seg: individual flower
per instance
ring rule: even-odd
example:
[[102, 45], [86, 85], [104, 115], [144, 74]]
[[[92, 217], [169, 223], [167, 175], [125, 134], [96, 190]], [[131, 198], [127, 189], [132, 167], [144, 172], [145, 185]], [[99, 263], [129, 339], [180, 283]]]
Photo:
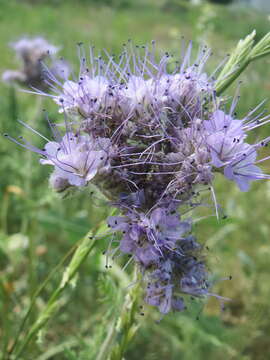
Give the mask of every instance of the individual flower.
[[246, 143], [244, 149], [245, 151], [240, 154], [224, 168], [224, 174], [227, 178], [236, 182], [239, 187], [241, 191], [248, 191], [250, 186], [251, 181], [263, 179], [268, 178], [267, 175], [263, 174], [262, 169], [255, 165], [256, 161], [257, 153], [255, 149], [251, 146]]
[[[227, 178], [236, 182], [241, 191], [248, 191], [251, 181], [263, 179], [267, 179], [268, 175], [264, 174], [258, 166], [255, 166], [257, 155], [257, 149], [262, 146], [266, 146], [269, 140], [267, 137], [260, 145], [251, 145], [246, 142], [247, 136], [247, 132], [255, 126], [256, 126], [256, 122], [252, 121], [247, 122], [246, 119], [240, 120], [236, 119], [220, 110], [216, 110], [211, 114], [210, 119], [204, 121], [204, 125], [206, 132], [206, 140], [211, 156], [211, 162], [214, 167], [219, 168], [223, 168], [224, 174]], [[269, 121], [268, 116], [265, 121]]]
[[144, 77], [137, 76], [131, 75], [133, 76], [129, 76], [127, 83], [121, 87], [120, 94], [120, 100], [119, 104], [123, 112], [126, 116], [130, 116], [136, 111], [140, 114], [144, 112], [147, 107], [154, 101], [154, 94], [151, 90], [153, 79], [144, 79]]
[[[75, 133], [69, 130], [62, 138], [59, 133], [54, 130], [56, 141], [50, 141], [41, 135], [42, 138], [48, 141], [43, 149], [39, 149], [20, 136], [20, 142], [6, 134], [5, 135], [18, 144], [40, 155], [41, 156], [40, 163], [44, 165], [50, 165], [54, 167], [53, 173], [50, 178], [50, 184], [55, 191], [62, 191], [71, 186], [83, 187], [97, 175], [103, 175], [110, 170], [110, 160], [114, 152], [111, 142], [108, 138], [95, 138], [87, 134], [82, 135], [79, 132]], [[25, 123], [25, 126], [37, 133]]]
[[[42, 151], [42, 155], [46, 158], [40, 160], [41, 164], [45, 164], [54, 166], [54, 173], [53, 171], [54, 182], [55, 184], [56, 178], [58, 182], [66, 180], [70, 185], [77, 186], [85, 186], [98, 172], [101, 173], [106, 171], [109, 167], [110, 147], [111, 147], [110, 140], [105, 138], [95, 139], [92, 138], [88, 135], [78, 135], [69, 132], [58, 142], [48, 142]], [[58, 184], [54, 186], [57, 188]]]
[[109, 92], [110, 92], [109, 84], [107, 79], [103, 77], [99, 76], [92, 78], [86, 75], [82, 77], [79, 83], [70, 80], [66, 81], [63, 85], [63, 92], [60, 96], [55, 98], [56, 104], [57, 102], [60, 106], [59, 112], [65, 111], [72, 114], [76, 115], [76, 112], [85, 118], [89, 118], [91, 115], [95, 115], [99, 113], [102, 108], [111, 103], [109, 100], [110, 98]]
[[226, 114], [220, 110], [214, 111], [209, 120], [204, 120], [204, 126], [206, 130], [207, 134], [207, 143], [210, 149], [211, 156], [212, 160], [212, 164], [217, 167], [221, 167], [229, 161], [236, 155], [242, 152], [244, 141], [246, 135], [243, 129], [243, 121], [239, 120], [234, 120], [231, 116]]

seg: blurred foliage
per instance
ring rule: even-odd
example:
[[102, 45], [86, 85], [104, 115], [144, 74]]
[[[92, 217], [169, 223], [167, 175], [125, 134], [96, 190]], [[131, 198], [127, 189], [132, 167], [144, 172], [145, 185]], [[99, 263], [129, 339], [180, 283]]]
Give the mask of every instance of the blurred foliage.
[[226, 4], [224, 5], [229, 4], [233, 2], [233, 0], [210, 0], [208, 1], [213, 3], [220, 4]]
[[[214, 291], [231, 299], [222, 312], [216, 300], [212, 299], [205, 305], [192, 301], [186, 314], [171, 314], [161, 319], [159, 314], [150, 308], [144, 308], [145, 317], [137, 316], [141, 326], [127, 355], [128, 360], [183, 359], [217, 359], [264, 360], [270, 357], [269, 335], [270, 331], [270, 313], [269, 306], [270, 288], [269, 275], [270, 267], [269, 216], [270, 190], [269, 182], [256, 183], [248, 194], [240, 193], [235, 185], [223, 179], [217, 179], [216, 184], [218, 200], [223, 206], [229, 219], [217, 221], [214, 216], [196, 223], [195, 230], [198, 238], [209, 247], [209, 266], [216, 282]], [[256, 28], [258, 39], [269, 30], [269, 20], [265, 15], [245, 10], [237, 11], [221, 6], [206, 4], [181, 10], [176, 8], [163, 10], [165, 1], [128, 1], [129, 6], [120, 6], [121, 0], [109, 2], [60, 0], [42, 1], [30, 1], [0, 0], [0, 53], [0, 72], [19, 65], [8, 47], [9, 42], [23, 35], [43, 35], [51, 42], [62, 47], [62, 54], [77, 67], [76, 42], [83, 41], [87, 47], [90, 42], [100, 49], [107, 48], [116, 53], [120, 51], [123, 42], [130, 38], [136, 43], [143, 44], [156, 38], [159, 50], [179, 52], [181, 35], [193, 40], [196, 48], [201, 38], [214, 49], [207, 70], [212, 71], [239, 39]], [[1, 324], [0, 335], [3, 358], [7, 358], [7, 352], [13, 345], [15, 335], [37, 288], [75, 243], [108, 214], [109, 210], [100, 195], [90, 189], [85, 189], [65, 199], [51, 192], [47, 183], [49, 169], [39, 165], [36, 156], [3, 139], [0, 143], [1, 170], [0, 191], [0, 294]], [[105, 269], [103, 251], [107, 246], [106, 238], [101, 238], [93, 253], [83, 265], [78, 278], [60, 297], [61, 310], [28, 349], [24, 360], [96, 360], [114, 313], [120, 311], [122, 297], [128, 290], [126, 286], [130, 269], [124, 275], [121, 270], [122, 258], [110, 270]], [[20, 119], [29, 123], [46, 136], [50, 136], [41, 108], [46, 108], [52, 121], [58, 119], [56, 106], [46, 97], [40, 101], [37, 97], [0, 84], [0, 130], [15, 136], [22, 134], [36, 145], [42, 146], [42, 140], [27, 131], [15, 120]], [[242, 77], [241, 94], [238, 112], [240, 116], [269, 96], [270, 84], [269, 59], [251, 65]], [[60, 281], [66, 262], [51, 277], [38, 297], [26, 328], [32, 323]], [[270, 130], [267, 126], [255, 134], [255, 138], [269, 135]], [[229, 275], [233, 276], [231, 281], [219, 281], [218, 279]], [[269, 172], [270, 164], [265, 164], [265, 170]]]

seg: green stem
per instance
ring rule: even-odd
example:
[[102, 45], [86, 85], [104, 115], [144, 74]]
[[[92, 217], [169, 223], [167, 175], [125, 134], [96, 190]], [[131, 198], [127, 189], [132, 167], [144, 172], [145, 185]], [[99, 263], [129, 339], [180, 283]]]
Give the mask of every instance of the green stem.
[[106, 360], [108, 353], [109, 350], [112, 346], [113, 341], [115, 337], [115, 331], [116, 323], [117, 322], [113, 321], [110, 326], [106, 337], [102, 345], [101, 346], [97, 357], [96, 360]]
[[1, 225], [3, 233], [8, 234], [8, 217], [9, 199], [9, 195], [7, 191], [7, 189], [5, 189], [3, 196], [2, 204], [1, 209]]
[[[37, 283], [36, 272], [36, 240], [33, 236], [34, 231], [30, 231], [29, 220], [30, 222], [28, 208], [31, 212], [31, 207], [30, 203], [27, 199], [25, 202], [25, 209], [24, 214], [22, 218], [21, 229], [21, 233], [28, 234], [29, 241], [28, 250], [28, 272], [29, 290], [30, 300], [33, 296], [34, 295]], [[30, 151], [26, 151], [25, 168], [25, 179], [23, 187], [26, 194], [26, 199], [31, 198], [32, 184], [33, 153]], [[36, 103], [33, 109], [31, 107], [31, 111], [27, 117], [29, 125], [34, 128], [38, 118], [41, 112], [42, 102], [43, 101], [41, 97], [36, 97]], [[30, 132], [26, 128], [25, 131]], [[31, 230], [34, 229], [32, 225]]]
[[54, 275], [55, 275], [62, 266], [67, 259], [75, 249], [78, 245], [79, 244], [75, 244], [66, 254], [61, 260], [51, 271], [43, 282], [37, 290], [33, 296], [28, 310], [22, 321], [21, 325], [19, 327], [16, 337], [12, 346], [9, 352], [9, 356], [10, 356], [16, 347], [18, 343], [20, 336], [21, 335], [27, 321], [35, 305], [37, 298], [41, 292], [46, 286]]
[[60, 283], [56, 289], [51, 296], [46, 305], [39, 315], [37, 319], [31, 327], [17, 352], [15, 356], [15, 360], [19, 360], [25, 349], [30, 342], [37, 333], [46, 325], [49, 320], [55, 313], [58, 309], [60, 305], [58, 301], [61, 295], [64, 290], [70, 283], [79, 270], [82, 264], [84, 263], [92, 249], [94, 248], [96, 242], [94, 237], [90, 236], [93, 232], [89, 232], [75, 252], [70, 262], [63, 275]]
[[39, 357], [35, 360], [46, 360], [54, 358], [56, 358], [55, 356], [59, 354], [65, 350], [66, 349], [70, 349], [71, 347], [75, 347], [78, 343], [78, 341], [76, 340], [70, 340], [54, 347], [50, 348], [44, 353]]
[[138, 303], [140, 296], [141, 285], [139, 281], [138, 276], [139, 272], [135, 268], [134, 279], [135, 284], [131, 290], [126, 294], [122, 309], [118, 319], [114, 320], [111, 325], [107, 336], [100, 349], [100, 351], [97, 357], [97, 360], [122, 360], [124, 355], [127, 350], [130, 343], [138, 329], [139, 326], [136, 321], [136, 315], [138, 307]]
[[219, 96], [237, 79], [248, 66], [252, 62], [258, 59], [270, 54], [270, 33], [267, 33], [258, 43], [254, 45], [255, 41], [256, 31], [254, 31], [248, 35], [242, 40], [240, 40], [228, 59], [228, 60], [220, 73], [217, 79], [215, 88], [217, 96]]
[[233, 75], [228, 78], [227, 81], [222, 82], [216, 86], [216, 95], [219, 96], [235, 81], [248, 66], [251, 62], [251, 60], [247, 60], [242, 66], [238, 68], [238, 70], [233, 73]]
[[0, 291], [2, 302], [1, 322], [2, 328], [2, 342], [3, 346], [2, 359], [5, 359], [8, 349], [8, 344], [10, 333], [9, 321], [9, 317], [11, 309], [10, 303], [11, 303], [8, 292], [5, 287], [4, 281], [1, 278], [0, 283], [0, 285], [1, 291]]

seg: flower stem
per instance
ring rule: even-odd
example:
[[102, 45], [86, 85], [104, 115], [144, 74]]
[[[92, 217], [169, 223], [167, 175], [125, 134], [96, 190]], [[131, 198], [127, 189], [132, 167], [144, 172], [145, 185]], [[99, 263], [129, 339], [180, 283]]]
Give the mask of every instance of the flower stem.
[[107, 336], [102, 345], [99, 353], [96, 360], [122, 360], [133, 338], [139, 327], [138, 323], [136, 321], [136, 314], [138, 307], [138, 303], [140, 296], [141, 285], [138, 276], [139, 272], [135, 268], [134, 275], [134, 280], [133, 280], [135, 284], [131, 290], [126, 294], [122, 309], [118, 319], [115, 319], [110, 326]]
[[217, 79], [215, 88], [217, 96], [220, 96], [241, 74], [248, 66], [252, 62], [260, 58], [270, 54], [270, 32], [265, 35], [256, 45], [255, 42], [256, 31], [255, 30], [243, 39], [240, 40], [235, 48], [232, 52], [226, 64], [220, 73]]
[[60, 283], [56, 289], [51, 296], [46, 305], [39, 315], [37, 319], [31, 327], [26, 336], [24, 340], [18, 350], [15, 356], [15, 360], [19, 360], [26, 347], [37, 333], [44, 327], [52, 316], [58, 310], [59, 306], [59, 301], [60, 296], [65, 288], [69, 285], [81, 266], [85, 261], [87, 257], [91, 251], [94, 247], [96, 242], [94, 237], [90, 236], [93, 232], [89, 232], [85, 237], [75, 252], [70, 262], [63, 275]]
[[16, 347], [19, 341], [19, 339], [23, 331], [27, 321], [35, 305], [37, 299], [41, 292], [46, 286], [49, 282], [55, 273], [56, 274], [61, 267], [67, 259], [76, 248], [79, 245], [75, 244], [66, 254], [61, 260], [50, 272], [46, 278], [34, 294], [29, 307], [19, 327], [13, 344], [10, 350], [9, 351], [9, 357], [13, 351]]

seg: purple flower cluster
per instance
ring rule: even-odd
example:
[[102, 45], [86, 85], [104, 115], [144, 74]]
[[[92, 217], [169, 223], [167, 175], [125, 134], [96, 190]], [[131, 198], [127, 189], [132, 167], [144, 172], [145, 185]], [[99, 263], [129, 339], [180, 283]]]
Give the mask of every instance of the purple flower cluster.
[[[254, 144], [247, 143], [248, 132], [269, 121], [269, 117], [263, 117], [254, 110], [241, 120], [233, 117], [238, 100], [233, 101], [230, 110], [226, 113], [215, 93], [215, 81], [213, 76], [206, 76], [204, 66], [210, 54], [209, 48], [201, 48], [195, 62], [191, 61], [191, 44], [180, 62], [167, 53], [157, 58], [154, 42], [150, 47], [135, 47], [129, 42], [119, 57], [104, 54], [96, 56], [92, 47], [88, 62], [80, 44], [80, 70], [78, 79], [58, 79], [48, 70], [47, 76], [53, 92], [52, 98], [59, 107], [59, 112], [65, 114], [64, 134], [51, 125], [55, 140], [47, 143], [42, 151], [23, 140], [19, 144], [41, 154], [41, 163], [54, 167], [49, 183], [57, 191], [63, 191], [70, 186], [81, 187], [91, 182], [100, 188], [109, 198], [110, 203], [118, 208], [122, 215], [108, 218], [108, 225], [113, 233], [121, 234], [118, 246], [112, 252], [120, 251], [138, 264], [146, 282], [145, 299], [147, 303], [158, 307], [162, 313], [185, 309], [184, 296], [202, 297], [212, 295], [205, 262], [204, 247], [200, 245], [192, 234], [192, 219], [184, 215], [197, 206], [202, 205], [199, 194], [208, 192], [213, 199], [217, 210], [216, 198], [213, 188], [215, 174], [220, 173], [237, 184], [242, 191], [247, 191], [251, 181], [270, 178], [255, 164], [264, 160], [256, 160], [258, 150], [269, 143], [269, 138]], [[41, 90], [39, 94], [48, 95]]]
[[201, 246], [198, 244], [193, 236], [189, 234], [191, 230], [191, 220], [181, 220], [175, 208], [170, 208], [169, 204], [166, 208], [162, 207], [156, 208], [148, 214], [134, 210], [127, 211], [125, 216], [113, 216], [108, 219], [108, 225], [115, 231], [120, 231], [123, 235], [119, 247], [122, 252], [130, 255], [141, 267], [146, 276], [147, 282], [146, 295], [145, 299], [147, 303], [158, 307], [161, 313], [168, 313], [171, 309], [178, 310], [183, 310], [185, 307], [181, 293], [197, 296], [207, 295], [208, 290], [207, 274], [204, 263], [200, 255]]

